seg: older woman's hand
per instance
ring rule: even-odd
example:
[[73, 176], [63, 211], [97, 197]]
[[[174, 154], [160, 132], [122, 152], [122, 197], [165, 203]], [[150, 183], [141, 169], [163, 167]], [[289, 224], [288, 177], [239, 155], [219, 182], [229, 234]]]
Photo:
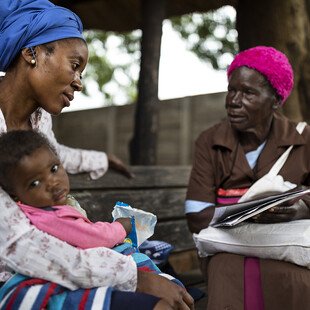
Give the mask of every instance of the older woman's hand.
[[303, 200], [300, 200], [291, 205], [282, 205], [271, 208], [257, 215], [252, 218], [254, 222], [259, 223], [275, 223], [286, 222], [294, 220], [303, 219], [310, 219], [310, 209], [307, 205]]

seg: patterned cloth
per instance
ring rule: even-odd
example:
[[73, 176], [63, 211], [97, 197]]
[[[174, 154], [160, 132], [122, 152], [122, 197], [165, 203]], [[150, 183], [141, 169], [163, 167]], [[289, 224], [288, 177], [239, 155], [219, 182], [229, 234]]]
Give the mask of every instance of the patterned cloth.
[[90, 289], [80, 289], [72, 291], [54, 283], [39, 279], [32, 279], [23, 275], [17, 274], [12, 277], [1, 289], [0, 294], [0, 309], [28, 309], [37, 310], [46, 309], [46, 308], [55, 310], [64, 309], [86, 309], [109, 309], [112, 288], [106, 288], [102, 287]]
[[[0, 290], [0, 310], [19, 309], [27, 309], [38, 310], [46, 308], [53, 310], [58, 310], [65, 309], [76, 310], [81, 309], [86, 310], [90, 309], [94, 310], [99, 309], [110, 310], [111, 294], [114, 288], [108, 287], [103, 287], [88, 289], [80, 289], [72, 291], [60, 285], [40, 279], [32, 279], [23, 275], [17, 274], [7, 281], [5, 285]], [[125, 255], [129, 255], [133, 257], [139, 270], [148, 272], [152, 272], [166, 277], [177, 284], [183, 287], [181, 282], [171, 276], [162, 273], [149, 257], [139, 252], [128, 244], [125, 243], [114, 248], [114, 250]]]

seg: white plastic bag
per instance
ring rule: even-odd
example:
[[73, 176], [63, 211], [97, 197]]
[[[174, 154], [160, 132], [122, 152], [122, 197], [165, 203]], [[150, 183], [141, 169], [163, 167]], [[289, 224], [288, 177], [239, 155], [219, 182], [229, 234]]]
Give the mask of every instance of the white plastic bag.
[[194, 234], [193, 237], [200, 256], [204, 257], [213, 255], [217, 253], [224, 252], [270, 259], [280, 260], [290, 262], [310, 269], [310, 220], [298, 220], [290, 222], [271, 224], [242, 223], [232, 228], [215, 228], [211, 227], [201, 230], [199, 234]]
[[128, 218], [134, 217], [135, 221], [135, 226], [137, 238], [137, 246], [141, 245], [144, 241], [153, 235], [154, 233], [155, 226], [157, 222], [157, 218], [154, 214], [139, 209], [133, 208], [127, 204], [121, 202], [117, 202], [112, 213], [113, 218], [115, 219], [123, 217], [130, 217]]

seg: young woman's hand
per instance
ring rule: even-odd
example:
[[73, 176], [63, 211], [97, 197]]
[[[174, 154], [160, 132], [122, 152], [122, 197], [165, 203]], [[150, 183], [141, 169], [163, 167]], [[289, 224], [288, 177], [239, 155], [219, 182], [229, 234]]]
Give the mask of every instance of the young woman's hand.
[[182, 287], [163, 277], [153, 273], [140, 271], [138, 269], [138, 275], [137, 292], [147, 293], [153, 295], [162, 299], [167, 303], [168, 303], [171, 309], [180, 310], [190, 310], [194, 309], [194, 301], [192, 297], [188, 293], [185, 288]]
[[122, 161], [117, 157], [113, 154], [107, 154], [109, 166], [109, 168], [111, 168], [120, 172], [124, 175], [129, 178], [133, 178], [134, 176], [134, 175]]

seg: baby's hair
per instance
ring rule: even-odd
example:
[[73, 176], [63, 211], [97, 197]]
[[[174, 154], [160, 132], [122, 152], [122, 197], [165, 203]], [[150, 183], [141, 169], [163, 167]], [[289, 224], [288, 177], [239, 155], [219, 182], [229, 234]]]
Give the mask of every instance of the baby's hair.
[[50, 149], [57, 157], [57, 153], [55, 149], [47, 139], [46, 137], [39, 133], [35, 131], [31, 130], [14, 130], [0, 135], [0, 185], [8, 192], [12, 191], [11, 187], [10, 176], [11, 173], [18, 164], [22, 158], [30, 155], [38, 149], [44, 147]]

